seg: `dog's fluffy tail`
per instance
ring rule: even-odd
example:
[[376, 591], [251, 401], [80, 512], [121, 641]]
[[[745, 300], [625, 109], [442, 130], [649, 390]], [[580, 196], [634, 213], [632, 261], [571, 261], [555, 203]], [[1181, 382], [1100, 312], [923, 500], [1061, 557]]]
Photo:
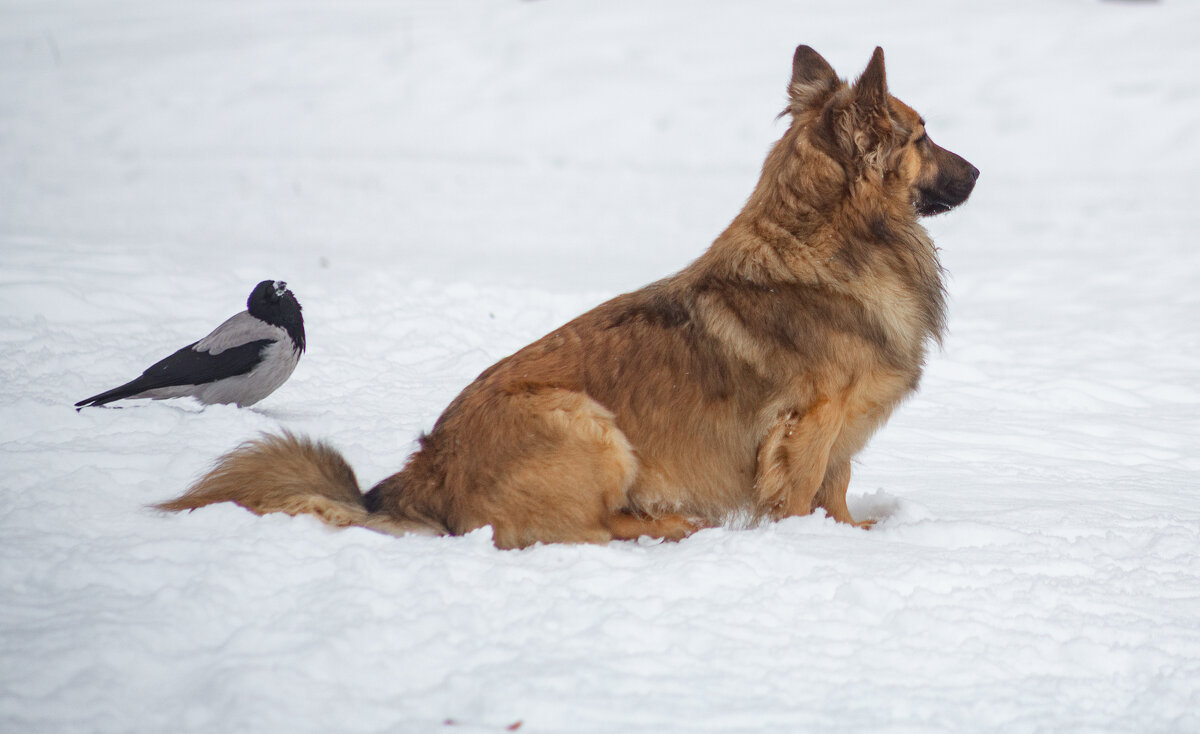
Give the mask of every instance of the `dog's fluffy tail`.
[[156, 505], [157, 509], [168, 511], [192, 510], [214, 503], [233, 502], [257, 514], [281, 512], [291, 515], [312, 514], [328, 524], [337, 527], [360, 526], [388, 534], [435, 533], [433, 528], [416, 522], [395, 520], [368, 512], [354, 472], [339, 452], [327, 445], [285, 432], [281, 435], [265, 434], [257, 440], [245, 442], [219, 459], [212, 470], [196, 482], [180, 498]]

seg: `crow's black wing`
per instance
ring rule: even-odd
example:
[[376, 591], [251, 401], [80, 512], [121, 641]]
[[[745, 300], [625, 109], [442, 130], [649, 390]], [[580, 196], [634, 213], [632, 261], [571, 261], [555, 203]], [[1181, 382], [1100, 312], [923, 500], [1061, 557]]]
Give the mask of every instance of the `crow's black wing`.
[[119, 399], [137, 396], [146, 391], [169, 387], [206, 384], [250, 372], [263, 360], [263, 349], [273, 343], [274, 339], [258, 339], [214, 354], [206, 351], [197, 351], [194, 344], [183, 348], [146, 369], [141, 376], [126, 384], [76, 403], [76, 408], [102, 405]]

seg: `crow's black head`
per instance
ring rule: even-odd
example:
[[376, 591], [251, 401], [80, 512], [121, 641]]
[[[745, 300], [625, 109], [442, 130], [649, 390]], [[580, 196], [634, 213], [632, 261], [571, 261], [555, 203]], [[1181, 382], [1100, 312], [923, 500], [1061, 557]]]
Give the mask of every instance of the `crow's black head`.
[[284, 281], [265, 280], [259, 283], [250, 294], [247, 303], [247, 308], [250, 314], [268, 323], [285, 329], [299, 351], [303, 352], [305, 348], [305, 337], [300, 304]]

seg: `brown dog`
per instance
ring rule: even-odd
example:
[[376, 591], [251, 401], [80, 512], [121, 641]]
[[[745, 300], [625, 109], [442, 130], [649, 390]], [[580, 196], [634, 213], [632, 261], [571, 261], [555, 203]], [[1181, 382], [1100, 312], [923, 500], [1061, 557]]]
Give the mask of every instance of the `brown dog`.
[[840, 522], [853, 523], [845, 500], [852, 458], [919, 382], [928, 342], [940, 339], [945, 322], [943, 288], [936, 250], [917, 218], [949, 210], [967, 200], [979, 172], [966, 160], [933, 144], [918, 113], [888, 94], [882, 49], [876, 49], [862, 77], [849, 86], [814, 49], [802, 45], [795, 51], [787, 111], [792, 124], [765, 160], [760, 181], [741, 213], [702, 256], [680, 273], [601, 305], [486, 370], [451, 403], [404, 468], [363, 495], [343, 458], [330, 448], [285, 434], [247, 443], [227, 455], [182, 497], [160, 507], [176, 511], [231, 500], [255, 512], [314, 513], [334, 525], [361, 525], [389, 533], [422, 532], [461, 534], [490, 524], [497, 547], [513, 548], [540, 542], [604, 542], [647, 535], [675, 539], [739, 513], [775, 519], [823, 510]]

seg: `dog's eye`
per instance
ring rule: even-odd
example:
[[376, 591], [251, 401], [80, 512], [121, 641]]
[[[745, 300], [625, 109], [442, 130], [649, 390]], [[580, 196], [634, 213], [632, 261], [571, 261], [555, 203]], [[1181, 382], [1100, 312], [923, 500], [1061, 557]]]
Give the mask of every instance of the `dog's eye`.
[[913, 140], [913, 143], [918, 145], [928, 140], [928, 136], [926, 132], [922, 130], [922, 132], [918, 137]]

